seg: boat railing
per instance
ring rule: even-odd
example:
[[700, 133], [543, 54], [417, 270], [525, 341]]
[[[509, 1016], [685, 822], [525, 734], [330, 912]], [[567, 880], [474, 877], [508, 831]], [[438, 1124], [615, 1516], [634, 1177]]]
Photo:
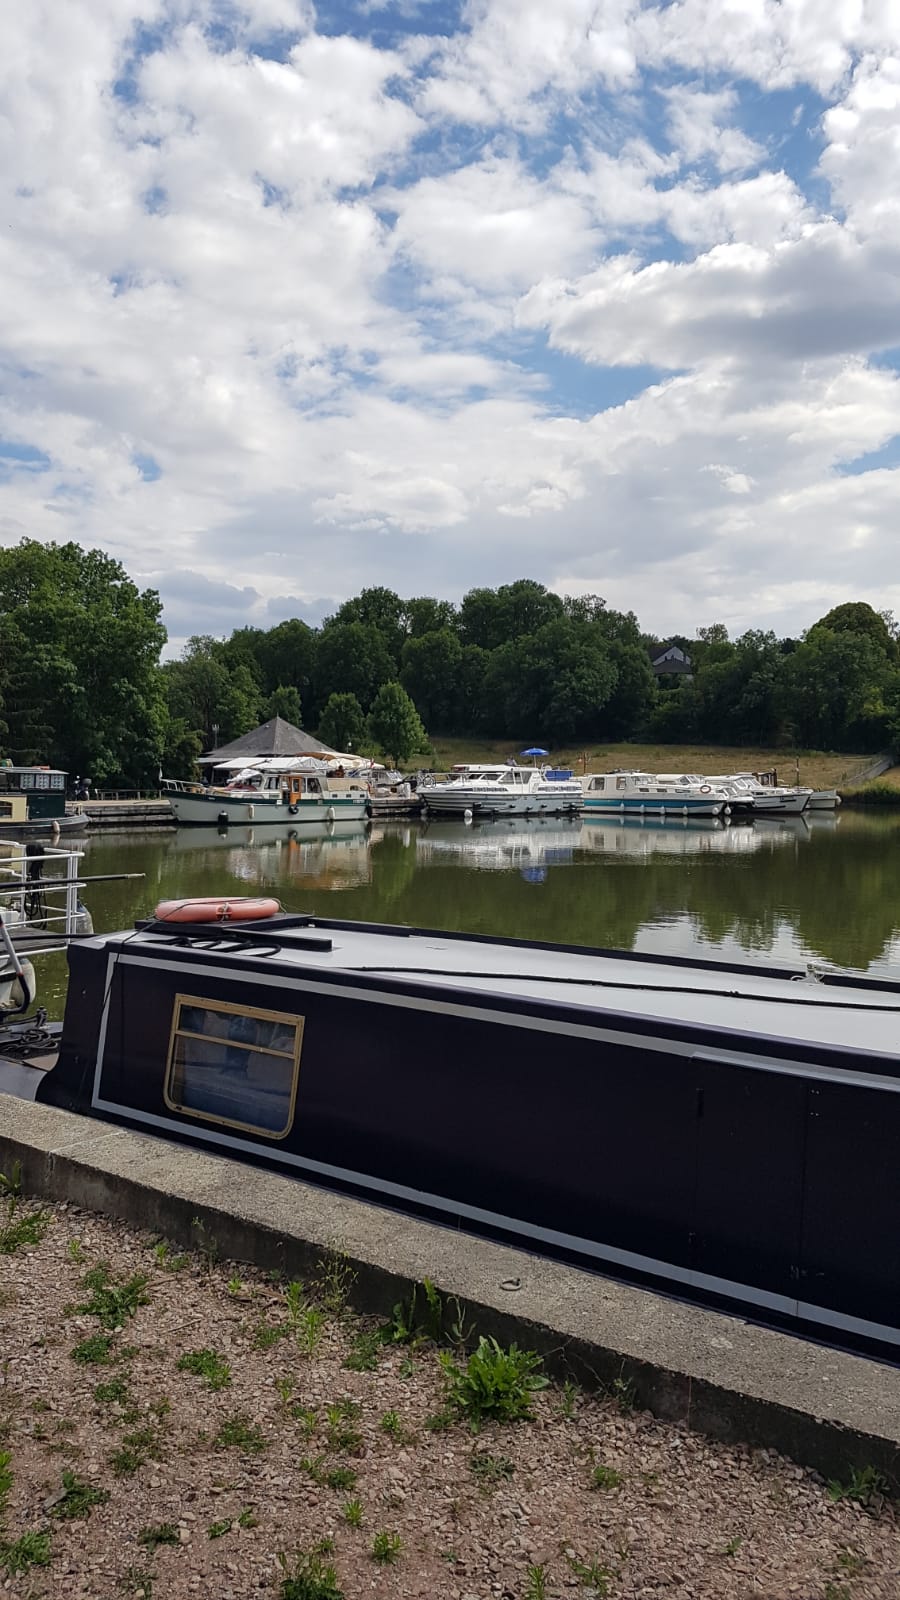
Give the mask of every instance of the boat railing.
[[[15, 926], [32, 929], [39, 927], [69, 937], [77, 933], [79, 902], [79, 863], [85, 852], [41, 845], [39, 854], [21, 841], [0, 839], [0, 903], [17, 913], [22, 921]], [[51, 878], [44, 877], [44, 868], [58, 862], [65, 870]], [[46, 895], [62, 895], [62, 906], [45, 903]]]

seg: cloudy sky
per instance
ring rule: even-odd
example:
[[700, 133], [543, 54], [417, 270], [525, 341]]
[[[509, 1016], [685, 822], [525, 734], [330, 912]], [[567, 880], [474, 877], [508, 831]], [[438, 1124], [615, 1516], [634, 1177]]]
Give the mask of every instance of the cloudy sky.
[[368, 582], [457, 597], [471, 586], [533, 576], [564, 592], [598, 591], [662, 634], [715, 621], [798, 632], [840, 598], [900, 608], [900, 0], [301, 0], [23, 0], [6, 16], [0, 74], [0, 541], [27, 535], [102, 545], [163, 594], [172, 638], [300, 614], [313, 621]]

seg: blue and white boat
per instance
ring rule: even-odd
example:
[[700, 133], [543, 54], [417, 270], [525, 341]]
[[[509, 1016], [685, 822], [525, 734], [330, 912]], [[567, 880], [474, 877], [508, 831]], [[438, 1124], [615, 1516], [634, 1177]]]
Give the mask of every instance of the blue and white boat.
[[720, 816], [729, 812], [729, 796], [724, 790], [702, 780], [695, 780], [686, 776], [662, 778], [636, 771], [614, 771], [610, 773], [586, 775], [583, 781], [583, 811], [588, 814], [699, 816]]

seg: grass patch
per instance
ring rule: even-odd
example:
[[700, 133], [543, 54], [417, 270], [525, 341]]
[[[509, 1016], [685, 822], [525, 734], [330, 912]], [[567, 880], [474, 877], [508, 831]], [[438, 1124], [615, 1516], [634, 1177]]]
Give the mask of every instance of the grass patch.
[[531, 1564], [527, 1570], [524, 1600], [547, 1600], [547, 1579], [546, 1566], [542, 1564]]
[[343, 1363], [344, 1369], [359, 1372], [377, 1370], [378, 1359], [384, 1342], [377, 1330], [366, 1330], [359, 1333], [354, 1339], [349, 1353]]
[[344, 1593], [339, 1584], [334, 1566], [325, 1562], [323, 1552], [319, 1549], [298, 1554], [290, 1565], [284, 1554], [279, 1552], [278, 1560], [282, 1573], [279, 1589], [279, 1600], [344, 1600]]
[[531, 1401], [535, 1393], [547, 1387], [549, 1381], [540, 1371], [542, 1360], [536, 1353], [520, 1349], [514, 1344], [505, 1350], [494, 1338], [482, 1337], [464, 1367], [459, 1367], [449, 1353], [441, 1352], [440, 1359], [447, 1383], [447, 1403], [477, 1429], [484, 1420], [510, 1421], [528, 1419], [531, 1415]]
[[213, 1349], [206, 1348], [201, 1350], [186, 1352], [177, 1361], [177, 1369], [203, 1378], [210, 1389], [216, 1391], [231, 1385], [231, 1371], [227, 1362]]
[[266, 1447], [266, 1441], [259, 1427], [244, 1416], [236, 1413], [223, 1421], [213, 1442], [216, 1448], [237, 1448], [244, 1453], [257, 1454], [263, 1452]]
[[358, 1497], [345, 1502], [342, 1508], [342, 1514], [348, 1526], [357, 1529], [361, 1527], [363, 1520], [363, 1511], [362, 1504]]
[[83, 1276], [82, 1287], [89, 1292], [90, 1298], [76, 1308], [80, 1313], [93, 1316], [107, 1329], [116, 1330], [123, 1326], [128, 1318], [134, 1317], [139, 1306], [149, 1303], [146, 1274], [134, 1274], [129, 1279], [116, 1280], [106, 1263], [100, 1263]]
[[618, 1575], [617, 1570], [609, 1567], [602, 1563], [596, 1558], [591, 1561], [583, 1562], [571, 1556], [567, 1559], [574, 1576], [599, 1600], [605, 1600], [610, 1591], [610, 1585]]
[[159, 1460], [161, 1456], [160, 1438], [157, 1428], [150, 1422], [124, 1435], [120, 1446], [109, 1454], [109, 1463], [117, 1476], [131, 1476], [150, 1459]]
[[138, 1542], [153, 1552], [158, 1546], [176, 1546], [180, 1544], [180, 1536], [178, 1527], [171, 1523], [162, 1523], [145, 1527], [138, 1536]]
[[127, 1380], [121, 1377], [117, 1377], [108, 1382], [97, 1384], [93, 1392], [94, 1398], [96, 1402], [103, 1405], [118, 1404], [126, 1404], [129, 1398], [129, 1392]]
[[353, 1453], [359, 1450], [363, 1443], [362, 1433], [353, 1424], [362, 1412], [359, 1404], [351, 1399], [344, 1399], [326, 1409], [326, 1419], [327, 1441], [330, 1449], [336, 1452]]
[[502, 1455], [496, 1455], [486, 1452], [473, 1452], [469, 1461], [470, 1469], [480, 1488], [485, 1492], [490, 1492], [502, 1482], [512, 1477], [514, 1472], [514, 1465], [510, 1459]]
[[13, 1482], [13, 1476], [11, 1468], [12, 1457], [10, 1451], [4, 1450], [0, 1452], [0, 1518], [4, 1514]]
[[869, 1508], [884, 1496], [887, 1486], [884, 1476], [871, 1465], [861, 1468], [852, 1468], [846, 1481], [835, 1479], [827, 1483], [828, 1498], [835, 1502], [848, 1499]]
[[49, 1212], [41, 1210], [19, 1212], [17, 1199], [13, 1197], [8, 1204], [6, 1221], [0, 1229], [0, 1255], [10, 1255], [27, 1246], [41, 1243], [49, 1227], [51, 1219]]
[[374, 1561], [380, 1564], [392, 1564], [396, 1562], [402, 1553], [403, 1546], [400, 1534], [387, 1530], [381, 1530], [373, 1536], [371, 1555]]
[[76, 1520], [88, 1517], [95, 1505], [103, 1504], [110, 1499], [109, 1490], [97, 1488], [79, 1479], [71, 1470], [62, 1473], [63, 1494], [51, 1508], [51, 1514], [61, 1520]]
[[227, 1534], [232, 1530], [233, 1522], [231, 1518], [226, 1518], [219, 1521], [212, 1522], [207, 1529], [207, 1535], [210, 1540], [215, 1540]]
[[300, 1460], [299, 1466], [318, 1486], [347, 1491], [351, 1490], [356, 1486], [357, 1474], [352, 1468], [341, 1466], [329, 1467], [323, 1455], [315, 1457], [306, 1457]]
[[176, 1272], [182, 1270], [189, 1264], [190, 1258], [188, 1254], [173, 1254], [170, 1245], [165, 1241], [159, 1241], [153, 1245], [154, 1258], [158, 1266], [169, 1272]]
[[292, 1333], [292, 1326], [288, 1321], [276, 1324], [262, 1322], [257, 1325], [253, 1335], [254, 1343], [259, 1350], [267, 1350]]
[[10, 1579], [25, 1573], [32, 1567], [47, 1567], [51, 1562], [51, 1535], [45, 1531], [27, 1531], [13, 1542], [0, 1541], [0, 1563], [5, 1569]]
[[94, 1334], [79, 1342], [70, 1352], [71, 1358], [82, 1365], [111, 1365], [115, 1358], [113, 1351], [113, 1339], [111, 1335]]
[[593, 1467], [591, 1474], [591, 1487], [598, 1490], [611, 1491], [619, 1488], [623, 1482], [623, 1474], [616, 1469], [603, 1464], [599, 1464]]

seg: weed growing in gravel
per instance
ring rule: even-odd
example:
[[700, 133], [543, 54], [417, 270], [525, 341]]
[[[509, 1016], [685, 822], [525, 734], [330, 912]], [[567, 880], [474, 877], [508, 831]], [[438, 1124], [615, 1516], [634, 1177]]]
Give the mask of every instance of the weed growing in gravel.
[[384, 1412], [379, 1421], [379, 1427], [382, 1431], [396, 1439], [402, 1438], [404, 1431], [402, 1421], [399, 1414], [396, 1410], [391, 1409]]
[[446, 1431], [454, 1424], [456, 1414], [447, 1407], [443, 1407], [438, 1411], [429, 1415], [425, 1420], [425, 1427], [426, 1431], [437, 1433]]
[[0, 1540], [0, 1563], [5, 1569], [10, 1579], [26, 1572], [33, 1566], [46, 1567], [51, 1563], [51, 1540], [48, 1532], [31, 1530], [21, 1535], [16, 1541], [8, 1543]]
[[310, 1358], [316, 1353], [324, 1335], [327, 1314], [320, 1308], [312, 1305], [306, 1305], [300, 1315], [294, 1329], [297, 1344], [301, 1353]]
[[266, 1447], [266, 1441], [258, 1425], [249, 1421], [245, 1416], [236, 1413], [224, 1420], [215, 1436], [214, 1443], [216, 1448], [239, 1448], [242, 1452], [253, 1454], [263, 1452]]
[[258, 1525], [258, 1519], [255, 1514], [252, 1507], [249, 1506], [242, 1509], [237, 1519], [237, 1525], [243, 1529], [252, 1529]]
[[560, 1406], [561, 1414], [565, 1420], [573, 1420], [575, 1416], [576, 1404], [580, 1391], [579, 1385], [571, 1380], [566, 1380], [563, 1385]]
[[829, 1498], [835, 1502], [845, 1499], [849, 1499], [869, 1508], [875, 1499], [884, 1495], [887, 1486], [884, 1476], [871, 1465], [861, 1468], [851, 1468], [849, 1478], [845, 1481], [835, 1479], [828, 1482], [827, 1491]]
[[327, 1467], [324, 1456], [320, 1455], [316, 1457], [304, 1457], [299, 1464], [300, 1468], [318, 1485], [340, 1490], [353, 1490], [357, 1481], [357, 1472], [347, 1467]]
[[41, 1243], [49, 1227], [51, 1218], [49, 1212], [38, 1210], [17, 1214], [18, 1202], [15, 1196], [8, 1201], [6, 1221], [0, 1228], [0, 1255], [9, 1255], [28, 1245], [35, 1245]]
[[210, 1524], [207, 1530], [209, 1540], [215, 1540], [225, 1535], [231, 1531], [234, 1523], [230, 1517]]
[[95, 1334], [79, 1342], [70, 1352], [71, 1358], [82, 1365], [111, 1365], [114, 1359], [113, 1350], [113, 1339], [111, 1335]]
[[724, 1547], [722, 1552], [723, 1556], [732, 1557], [736, 1555], [740, 1549], [743, 1542], [741, 1536], [733, 1536]]
[[828, 1581], [823, 1592], [823, 1600], [852, 1600], [851, 1591], [848, 1585], [844, 1584], [837, 1584], [832, 1581]]
[[157, 1265], [170, 1272], [176, 1272], [184, 1269], [188, 1265], [190, 1257], [186, 1254], [173, 1254], [170, 1245], [165, 1241], [159, 1241], [153, 1245], [153, 1252]]
[[392, 1564], [398, 1560], [402, 1552], [402, 1541], [400, 1535], [388, 1530], [381, 1530], [374, 1535], [372, 1543], [372, 1557], [374, 1561], [383, 1564]]
[[12, 1453], [3, 1449], [0, 1453], [0, 1519], [4, 1515], [8, 1498], [12, 1488], [13, 1476], [11, 1469]]
[[235, 1274], [229, 1280], [227, 1285], [228, 1293], [233, 1296], [238, 1296], [242, 1294], [244, 1286], [242, 1280], [239, 1275]]
[[231, 1370], [226, 1361], [213, 1349], [205, 1348], [197, 1351], [185, 1352], [177, 1361], [177, 1369], [203, 1378], [211, 1390], [220, 1390], [231, 1385]]
[[350, 1527], [357, 1529], [361, 1527], [363, 1520], [363, 1508], [360, 1500], [356, 1498], [345, 1502], [342, 1508], [342, 1512], [344, 1519]]
[[834, 1564], [837, 1571], [848, 1577], [856, 1577], [860, 1575], [868, 1564], [867, 1559], [849, 1548], [845, 1548], [838, 1553]]
[[600, 1490], [609, 1491], [619, 1488], [623, 1481], [623, 1474], [616, 1469], [607, 1466], [603, 1464], [599, 1464], [593, 1467], [591, 1474], [591, 1487]]
[[315, 1431], [317, 1424], [317, 1416], [316, 1411], [302, 1407], [299, 1403], [292, 1406], [290, 1414], [292, 1418], [300, 1424], [301, 1431], [306, 1438], [310, 1438]]
[[142, 1595], [145, 1600], [152, 1600], [154, 1577], [153, 1573], [148, 1569], [136, 1567], [132, 1565], [127, 1568], [117, 1586], [127, 1595]]
[[426, 1278], [421, 1285], [414, 1285], [408, 1299], [395, 1304], [389, 1320], [378, 1332], [384, 1343], [399, 1343], [417, 1345], [427, 1342], [440, 1343], [443, 1338], [444, 1306], [441, 1295], [432, 1281]]
[[317, 1275], [317, 1294], [327, 1312], [334, 1316], [341, 1316], [345, 1312], [350, 1294], [358, 1276], [351, 1264], [348, 1255], [337, 1247], [333, 1247], [324, 1253], [319, 1263]]
[[262, 1322], [257, 1325], [253, 1335], [254, 1343], [258, 1349], [265, 1350], [272, 1348], [276, 1343], [291, 1334], [292, 1328], [289, 1322], [274, 1324]]
[[473, 1451], [469, 1461], [470, 1469], [479, 1486], [486, 1493], [497, 1487], [499, 1483], [511, 1477], [514, 1472], [514, 1465], [510, 1459], [505, 1456]]
[[95, 1505], [104, 1503], [111, 1497], [108, 1490], [95, 1488], [83, 1480], [79, 1480], [72, 1471], [64, 1471], [62, 1475], [63, 1493], [51, 1508], [51, 1515], [62, 1520], [76, 1520], [88, 1517]]
[[129, 1398], [129, 1391], [126, 1378], [118, 1377], [107, 1382], [98, 1384], [93, 1391], [94, 1399], [100, 1404], [126, 1404]]
[[218, 1259], [219, 1253], [218, 1243], [212, 1234], [208, 1230], [200, 1217], [195, 1215], [192, 1219], [192, 1228], [197, 1236], [196, 1245], [205, 1262], [207, 1272], [211, 1273]]
[[618, 1576], [616, 1570], [608, 1567], [595, 1558], [593, 1561], [583, 1562], [571, 1556], [568, 1558], [570, 1567], [575, 1577], [600, 1600], [605, 1600], [609, 1594], [611, 1582]]
[[325, 1564], [321, 1550], [299, 1553], [290, 1566], [284, 1553], [279, 1553], [278, 1559], [283, 1575], [279, 1588], [280, 1600], [344, 1600], [344, 1594], [338, 1583], [336, 1571], [333, 1565]]
[[85, 1258], [85, 1253], [78, 1239], [71, 1239], [67, 1246], [67, 1255], [70, 1260], [75, 1263], [82, 1263]]
[[328, 1446], [332, 1451], [352, 1453], [360, 1449], [363, 1443], [363, 1437], [360, 1431], [352, 1425], [362, 1412], [359, 1404], [351, 1399], [344, 1399], [326, 1409], [326, 1423]]
[[357, 1335], [353, 1341], [350, 1352], [343, 1362], [344, 1369], [360, 1372], [377, 1370], [379, 1355], [383, 1342], [377, 1330], [364, 1330]]
[[21, 1161], [17, 1160], [12, 1165], [9, 1175], [0, 1171], [0, 1197], [7, 1198], [14, 1201], [21, 1198], [22, 1190]]
[[439, 1356], [447, 1382], [447, 1398], [449, 1405], [476, 1428], [486, 1419], [509, 1421], [530, 1418], [530, 1402], [534, 1393], [547, 1387], [549, 1380], [539, 1372], [543, 1360], [535, 1353], [520, 1349], [514, 1344], [505, 1350], [494, 1338], [480, 1337], [478, 1345], [462, 1369], [446, 1351]]
[[157, 1427], [148, 1422], [124, 1435], [120, 1447], [111, 1453], [108, 1459], [113, 1470], [117, 1476], [127, 1476], [133, 1474], [150, 1459], [159, 1460], [161, 1456], [161, 1443]]
[[83, 1276], [82, 1287], [90, 1292], [90, 1299], [77, 1307], [78, 1312], [96, 1317], [103, 1327], [113, 1330], [122, 1327], [127, 1319], [134, 1316], [139, 1306], [149, 1303], [149, 1296], [146, 1291], [148, 1280], [146, 1274], [135, 1274], [125, 1280], [116, 1281], [106, 1263], [100, 1263]]
[[546, 1566], [542, 1564], [533, 1564], [527, 1569], [525, 1595], [523, 1600], [546, 1600], [547, 1594], [547, 1585]]
[[138, 1542], [152, 1551], [161, 1545], [176, 1546], [180, 1543], [179, 1529], [174, 1523], [162, 1523], [155, 1525], [149, 1525], [142, 1530], [138, 1536]]

